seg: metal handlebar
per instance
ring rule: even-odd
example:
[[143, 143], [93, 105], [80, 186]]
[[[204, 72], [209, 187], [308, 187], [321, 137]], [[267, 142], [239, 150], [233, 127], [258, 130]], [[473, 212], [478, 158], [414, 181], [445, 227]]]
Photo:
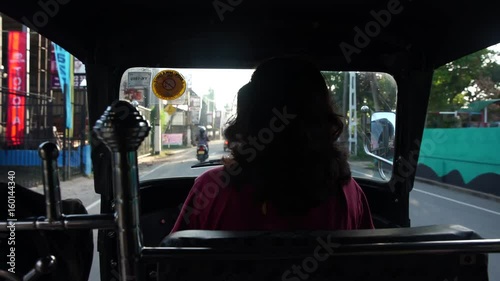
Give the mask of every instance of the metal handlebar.
[[56, 269], [57, 265], [56, 258], [51, 255], [44, 258], [38, 259], [36, 263], [34, 268], [30, 271], [23, 277], [23, 281], [35, 281], [37, 280], [44, 275], [52, 272]]
[[44, 258], [39, 258], [35, 264], [34, 268], [24, 275], [22, 279], [15, 274], [4, 270], [0, 270], [0, 278], [4, 278], [1, 280], [14, 281], [35, 281], [44, 275], [48, 274], [52, 272], [56, 269], [57, 263], [55, 257], [51, 255]]
[[46, 211], [46, 217], [49, 222], [60, 220], [62, 217], [62, 207], [61, 194], [57, 166], [57, 160], [59, 153], [59, 149], [56, 144], [49, 142], [44, 142], [39, 147], [39, 155], [42, 160], [44, 193], [45, 197]]
[[151, 129], [148, 121], [144, 119], [140, 112], [128, 101], [120, 100], [114, 102], [103, 114], [94, 127], [94, 131], [99, 139], [108, 147], [112, 154], [112, 167], [113, 184], [118, 231], [118, 238], [120, 265], [120, 274], [121, 280], [135, 280], [141, 276], [141, 268], [138, 261], [140, 258], [143, 241], [140, 226], [140, 207], [139, 186], [137, 162], [137, 150], [142, 142], [148, 135]]

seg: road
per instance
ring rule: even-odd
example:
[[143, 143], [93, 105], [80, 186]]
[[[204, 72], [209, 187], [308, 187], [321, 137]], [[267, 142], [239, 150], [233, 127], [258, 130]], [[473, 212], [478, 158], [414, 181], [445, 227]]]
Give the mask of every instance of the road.
[[[413, 226], [418, 226], [440, 224], [458, 224], [472, 229], [485, 238], [500, 238], [500, 203], [495, 201], [481, 198], [451, 189], [447, 189], [416, 181], [410, 196], [410, 216]], [[171, 157], [168, 162], [140, 171], [141, 180], [165, 177], [172, 177], [195, 176], [210, 168], [203, 168], [191, 169], [192, 165], [198, 163], [194, 157], [194, 148], [180, 153]], [[490, 255], [490, 280], [500, 280], [500, 254]], [[85, 192], [82, 198], [90, 213], [97, 213], [99, 209], [98, 197], [90, 192]], [[374, 173], [370, 170], [352, 163], [353, 177], [374, 177]], [[216, 159], [227, 153], [222, 150], [222, 143], [211, 145], [211, 159]], [[96, 254], [90, 281], [99, 280], [97, 255]]]

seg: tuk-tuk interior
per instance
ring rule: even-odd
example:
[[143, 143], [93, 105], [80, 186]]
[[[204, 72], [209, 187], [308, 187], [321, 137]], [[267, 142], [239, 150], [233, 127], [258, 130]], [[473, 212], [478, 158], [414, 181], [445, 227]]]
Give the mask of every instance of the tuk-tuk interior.
[[[283, 280], [488, 280], [488, 253], [500, 252], [500, 239], [483, 239], [471, 229], [455, 225], [412, 227], [409, 215], [409, 194], [412, 190], [434, 69], [458, 58], [500, 42], [500, 35], [496, 31], [500, 23], [495, 7], [490, 1], [461, 2], [403, 1], [315, 1], [306, 3], [231, 0], [125, 3], [109, 8], [96, 1], [49, 1], [54, 12], [49, 15], [39, 1], [18, 0], [0, 3], [0, 11], [21, 22], [60, 45], [84, 62], [86, 66], [90, 125], [96, 124], [91, 143], [95, 192], [101, 195], [101, 215], [77, 215], [61, 221], [48, 220], [43, 207], [37, 207], [41, 213], [26, 212], [27, 216], [45, 216], [45, 223], [26, 223], [25, 230], [50, 230], [85, 236], [86, 229], [99, 229], [98, 245], [101, 280], [273, 280], [279, 278]], [[119, 97], [120, 82], [125, 71], [133, 67], [159, 68], [252, 69], [261, 61], [274, 55], [308, 55], [325, 71], [368, 71], [389, 73], [397, 83], [397, 103], [390, 179], [380, 181], [354, 176], [368, 198], [376, 230], [296, 232], [278, 232], [183, 231], [167, 236], [196, 177], [165, 178], [137, 181], [136, 155], [127, 142], [134, 136], [117, 137], [118, 121], [106, 118], [116, 113], [120, 106], [134, 112], [135, 108], [123, 102], [114, 103]], [[74, 260], [55, 268], [68, 275], [43, 275], [39, 280], [67, 276], [79, 272], [88, 277], [89, 264]], [[57, 185], [50, 157], [46, 156], [47, 185]], [[32, 258], [25, 258], [25, 269], [36, 268]], [[147, 135], [149, 127], [137, 122], [137, 130]], [[2, 270], [2, 276], [8, 280], [22, 280]], [[320, 240], [329, 245], [315, 252]], [[292, 268], [297, 264], [306, 270], [298, 273]], [[70, 232], [67, 227], [79, 228], [81, 232]], [[47, 156], [55, 148], [46, 146]], [[129, 203], [140, 197], [139, 204]], [[322, 263], [324, 255], [332, 257]], [[40, 14], [46, 15], [46, 20], [41, 21]], [[63, 243], [76, 243], [70, 238]], [[47, 192], [58, 192], [47, 187]]]

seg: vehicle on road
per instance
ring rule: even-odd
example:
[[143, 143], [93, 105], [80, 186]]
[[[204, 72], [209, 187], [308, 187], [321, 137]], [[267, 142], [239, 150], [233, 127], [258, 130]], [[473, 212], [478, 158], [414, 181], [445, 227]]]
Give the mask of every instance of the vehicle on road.
[[206, 145], [200, 144], [202, 145], [198, 145], [196, 151], [196, 156], [199, 162], [202, 163], [206, 161], [209, 157], [209, 153], [208, 148]]

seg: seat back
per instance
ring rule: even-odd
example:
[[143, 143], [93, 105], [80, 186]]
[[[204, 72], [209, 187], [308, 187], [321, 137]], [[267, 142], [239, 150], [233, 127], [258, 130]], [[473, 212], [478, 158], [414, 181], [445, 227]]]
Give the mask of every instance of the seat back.
[[[15, 252], [15, 271], [16, 275], [21, 277], [29, 271], [34, 268], [36, 261], [40, 258], [52, 255], [56, 257], [57, 267], [54, 272], [43, 276], [37, 280], [44, 281], [66, 280], [79, 281], [87, 281], [89, 277], [90, 271], [92, 264], [94, 244], [92, 230], [87, 229], [62, 231], [58, 230], [45, 231], [39, 230], [34, 231], [18, 230], [15, 231], [15, 245], [8, 245], [10, 233], [0, 232], [0, 253], [8, 253], [11, 246], [14, 246]], [[15, 219], [20, 220], [45, 216], [45, 200], [43, 195], [18, 185], [15, 188]], [[62, 201], [63, 213], [68, 215], [71, 214], [88, 214], [81, 201], [77, 199], [67, 199]], [[5, 183], [0, 183], [0, 197], [3, 202], [7, 202], [8, 192], [8, 185]], [[0, 257], [0, 269], [7, 270], [11, 267], [7, 262], [7, 256], [3, 254]], [[7, 218], [7, 204], [0, 204], [0, 220], [5, 221]]]
[[347, 247], [355, 247], [359, 249], [369, 245], [402, 242], [417, 242], [480, 239], [478, 235], [471, 230], [458, 225], [445, 225], [409, 228], [342, 231], [286, 232], [240, 232], [191, 230], [178, 232], [166, 237], [159, 246], [190, 248], [206, 248], [215, 254], [207, 255], [194, 255], [184, 260], [176, 259], [165, 260], [158, 265], [158, 280], [295, 280], [407, 280], [421, 281], [428, 280], [467, 280], [484, 281], [488, 280], [487, 255], [474, 253], [468, 254], [413, 254], [404, 252], [388, 255], [370, 255], [360, 252], [353, 254], [341, 250]]

